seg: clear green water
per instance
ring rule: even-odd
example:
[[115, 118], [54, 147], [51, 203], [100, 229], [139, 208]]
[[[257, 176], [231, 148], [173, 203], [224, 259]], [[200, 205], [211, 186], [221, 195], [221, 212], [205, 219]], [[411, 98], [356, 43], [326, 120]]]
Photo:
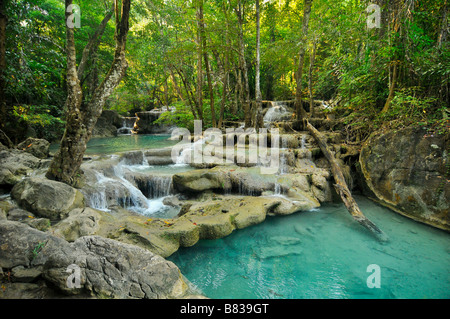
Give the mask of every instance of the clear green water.
[[[122, 135], [117, 137], [107, 138], [93, 138], [88, 142], [87, 147], [86, 154], [92, 155], [109, 154], [137, 150], [155, 149], [173, 146], [179, 142], [168, 140], [171, 135]], [[55, 153], [59, 147], [59, 143], [51, 144], [50, 151]]]
[[[192, 247], [181, 249], [173, 255], [169, 259], [178, 265], [182, 273], [206, 295], [211, 298], [285, 298], [292, 299], [313, 298], [317, 299], [330, 298], [381, 298], [385, 299], [398, 298], [450, 298], [450, 235], [445, 232], [410, 220], [374, 203], [363, 197], [357, 197], [358, 202], [365, 215], [379, 226], [389, 237], [389, 242], [385, 243], [378, 242], [363, 228], [352, 219], [343, 205], [330, 204], [314, 211], [302, 212], [288, 216], [268, 217], [264, 223], [234, 232], [226, 238], [215, 240], [202, 240]], [[377, 264], [380, 268], [380, 288], [367, 288], [367, 278], [373, 273], [366, 270], [370, 264]]]

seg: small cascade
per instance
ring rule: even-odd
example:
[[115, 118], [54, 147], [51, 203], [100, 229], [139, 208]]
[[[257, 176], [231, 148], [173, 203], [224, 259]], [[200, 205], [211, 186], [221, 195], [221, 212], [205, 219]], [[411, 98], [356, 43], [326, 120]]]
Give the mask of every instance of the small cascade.
[[117, 130], [117, 134], [120, 135], [131, 135], [134, 128], [135, 123], [137, 119], [136, 117], [123, 117], [122, 127]]
[[275, 183], [274, 188], [274, 194], [277, 195], [281, 195], [282, 193], [282, 189], [280, 184], [279, 183]]
[[114, 169], [115, 176], [119, 179], [120, 183], [128, 190], [130, 196], [126, 196], [126, 197], [121, 199], [121, 206], [128, 209], [133, 208], [148, 208], [147, 199], [140, 190], [124, 177], [124, 167], [119, 162], [119, 165], [115, 166]]
[[155, 199], [170, 196], [173, 192], [172, 176], [169, 175], [165, 176], [150, 176], [146, 183], [140, 182], [136, 180], [138, 187], [142, 192], [148, 199]]
[[268, 109], [263, 118], [264, 122], [269, 123], [275, 122], [286, 121], [292, 119], [292, 114], [293, 113], [288, 110], [286, 105], [285, 102], [280, 101], [278, 102], [271, 102], [272, 106]]
[[179, 209], [165, 205], [163, 199], [173, 194], [172, 175], [151, 175], [144, 172], [144, 167], [151, 167], [145, 164], [145, 155], [144, 157], [144, 163], [137, 162], [132, 164], [128, 164], [126, 158], [121, 161], [110, 170], [106, 172], [95, 171], [95, 176], [92, 187], [87, 188], [83, 190], [88, 206], [103, 211], [109, 211], [114, 206], [120, 206], [128, 210], [144, 215], [165, 218], [172, 217], [177, 214]]
[[261, 194], [262, 193], [253, 188], [250, 187], [249, 188], [247, 184], [241, 181], [239, 181], [238, 184], [238, 194], [244, 196], [260, 196]]
[[302, 135], [301, 140], [301, 149], [304, 149], [302, 150], [306, 149], [306, 135]]
[[176, 159], [175, 164], [177, 166], [183, 166], [188, 165], [195, 162], [196, 158], [197, 157], [201, 159], [202, 157], [203, 144], [205, 143], [205, 139], [200, 139], [192, 143], [186, 143], [186, 144], [181, 150], [179, 154]]
[[288, 149], [287, 146], [287, 140], [283, 138], [281, 140], [281, 149], [280, 156], [279, 171], [279, 175], [287, 174], [288, 173], [288, 169], [287, 158], [286, 153]]
[[96, 176], [98, 182], [95, 189], [98, 191], [88, 194], [88, 196], [85, 196], [88, 202], [88, 206], [103, 211], [109, 211], [108, 207], [108, 203], [106, 193], [106, 188], [103, 182], [107, 178], [102, 174], [96, 171]]

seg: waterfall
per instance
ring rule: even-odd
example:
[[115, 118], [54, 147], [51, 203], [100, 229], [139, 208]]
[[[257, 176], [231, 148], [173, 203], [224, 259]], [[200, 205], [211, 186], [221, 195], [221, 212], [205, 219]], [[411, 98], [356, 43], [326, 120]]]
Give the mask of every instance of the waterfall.
[[276, 182], [274, 186], [274, 194], [277, 195], [281, 195], [282, 193], [281, 185], [277, 182]]
[[117, 130], [117, 134], [120, 135], [131, 135], [133, 129], [137, 118], [135, 117], [123, 117], [122, 123], [122, 127]]
[[101, 182], [107, 178], [102, 174], [98, 172], [96, 172], [97, 182], [96, 189], [97, 191], [89, 194], [85, 196], [88, 202], [88, 206], [103, 211], [109, 211], [108, 207], [108, 203], [106, 195], [106, 186]]
[[306, 149], [306, 135], [302, 135], [301, 140], [301, 149]]
[[122, 160], [107, 173], [99, 171], [94, 171], [95, 177], [92, 185], [83, 190], [86, 200], [88, 206], [103, 211], [109, 211], [112, 206], [118, 206], [143, 215], [166, 218], [175, 216], [178, 212], [178, 208], [167, 206], [163, 203], [164, 198], [173, 194], [172, 175], [150, 175], [147, 173], [142, 173], [138, 168], [143, 167], [144, 164], [128, 165]]
[[152, 199], [160, 198], [168, 196], [172, 193], [173, 189], [172, 180], [172, 176], [152, 176], [147, 182], [145, 186], [143, 185], [139, 185], [140, 189], [144, 188], [143, 191], [147, 198]]
[[129, 209], [132, 208], [148, 208], [147, 199], [140, 190], [124, 177], [124, 172], [123, 167], [120, 163], [114, 167], [115, 176], [119, 178], [120, 183], [129, 191], [130, 196], [126, 196], [123, 200], [122, 206]]
[[183, 166], [188, 165], [196, 160], [197, 157], [202, 158], [203, 154], [202, 156], [203, 144], [205, 143], [205, 139], [200, 139], [192, 143], [186, 143], [186, 145], [184, 145], [176, 159], [176, 161], [174, 165], [179, 166]]
[[281, 141], [281, 149], [283, 150], [280, 154], [279, 174], [280, 175], [282, 175], [288, 173], [288, 168], [286, 152], [288, 150], [287, 145], [287, 140], [284, 138], [282, 138]]
[[263, 118], [264, 122], [277, 122], [290, 120], [292, 117], [292, 112], [288, 111], [287, 107], [285, 106], [285, 102], [271, 102], [272, 106], [268, 109]]

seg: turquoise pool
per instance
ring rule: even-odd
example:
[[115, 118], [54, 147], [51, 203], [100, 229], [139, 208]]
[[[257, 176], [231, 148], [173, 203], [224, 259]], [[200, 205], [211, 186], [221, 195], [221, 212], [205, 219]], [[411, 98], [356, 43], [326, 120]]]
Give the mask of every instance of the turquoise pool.
[[[160, 148], [169, 147], [177, 144], [179, 141], [169, 141], [170, 135], [120, 135], [116, 137], [106, 138], [93, 138], [88, 142], [87, 147], [86, 154], [92, 155], [109, 154], [137, 150], [155, 149]], [[55, 153], [59, 147], [59, 143], [51, 144], [50, 151]]]
[[[181, 249], [169, 258], [178, 265], [182, 273], [206, 295], [211, 298], [286, 298], [290, 299], [337, 298], [363, 299], [368, 298], [450, 298], [450, 235], [443, 231], [418, 223], [377, 205], [363, 197], [356, 197], [363, 212], [389, 236], [389, 242], [381, 243], [376, 240], [350, 216], [343, 205], [331, 204], [316, 210], [282, 217], [268, 217], [264, 223], [234, 232], [226, 238], [215, 240], [202, 240], [192, 247]], [[379, 282], [380, 288], [368, 288], [367, 277], [379, 275], [376, 279], [370, 278], [371, 283]], [[378, 265], [379, 273], [367, 268], [374, 264]]]

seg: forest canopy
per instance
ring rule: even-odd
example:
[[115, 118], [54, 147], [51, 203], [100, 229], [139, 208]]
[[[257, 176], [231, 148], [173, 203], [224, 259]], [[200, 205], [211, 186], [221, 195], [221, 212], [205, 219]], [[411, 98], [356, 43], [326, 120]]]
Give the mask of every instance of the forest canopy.
[[[127, 71], [119, 85], [108, 99], [105, 108], [115, 110], [125, 116], [134, 116], [135, 112], [172, 105], [178, 110], [173, 117], [167, 116], [162, 119], [183, 126], [192, 125], [192, 119], [202, 119], [205, 127], [222, 126], [225, 121], [252, 121], [249, 114], [256, 112], [257, 82], [258, 77], [262, 101], [295, 100], [298, 87], [303, 100], [327, 100], [350, 130], [357, 131], [362, 139], [375, 129], [419, 125], [438, 132], [448, 131], [449, 109], [450, 48], [448, 42], [449, 24], [447, 0], [375, 0], [371, 2], [362, 0], [295, 0], [152, 0], [132, 0], [126, 49]], [[16, 143], [30, 135], [57, 141], [64, 131], [67, 91], [67, 70], [65, 2], [57, 0], [8, 0], [1, 3], [0, 23], [1, 53], [0, 69], [1, 127]], [[80, 28], [74, 27], [77, 64], [84, 60], [84, 72], [80, 81], [84, 99], [89, 99], [105, 77], [114, 58], [115, 43], [114, 0], [75, 0], [80, 9]], [[366, 10], [372, 2], [380, 7], [379, 25], [370, 28], [368, 23], [375, 11]], [[260, 22], [260, 45], [257, 46], [257, 15]], [[310, 12], [305, 30], [305, 8], [309, 4]], [[94, 37], [93, 45], [86, 51], [86, 46]], [[259, 48], [260, 62], [256, 57]]]

